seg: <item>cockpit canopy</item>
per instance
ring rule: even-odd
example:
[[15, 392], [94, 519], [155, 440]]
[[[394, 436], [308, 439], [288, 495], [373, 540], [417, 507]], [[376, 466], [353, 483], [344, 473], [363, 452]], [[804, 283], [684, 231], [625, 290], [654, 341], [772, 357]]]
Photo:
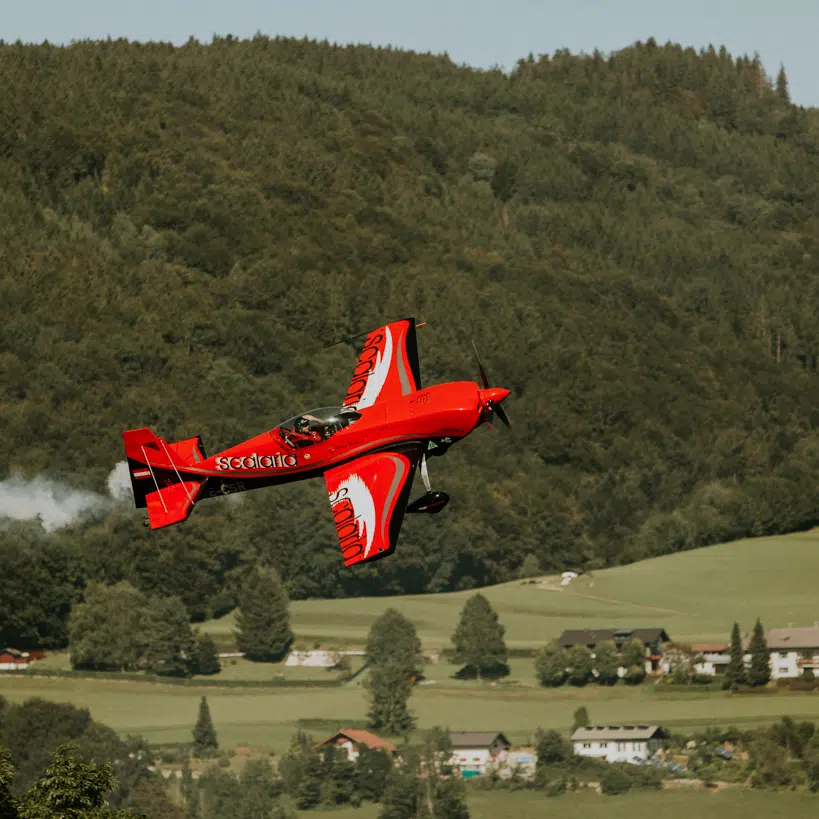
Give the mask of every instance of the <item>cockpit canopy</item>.
[[278, 432], [282, 439], [288, 446], [297, 449], [308, 447], [326, 440], [361, 417], [361, 413], [351, 408], [339, 407], [323, 407], [308, 411], [286, 421], [277, 428]]

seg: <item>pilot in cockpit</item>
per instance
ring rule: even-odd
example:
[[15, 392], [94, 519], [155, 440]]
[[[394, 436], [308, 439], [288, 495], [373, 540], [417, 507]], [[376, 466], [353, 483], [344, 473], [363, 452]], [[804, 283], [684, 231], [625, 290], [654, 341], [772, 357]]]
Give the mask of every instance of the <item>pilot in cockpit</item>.
[[315, 443], [324, 440], [324, 422], [320, 419], [310, 414], [306, 414], [299, 417], [294, 424], [293, 429], [296, 441], [305, 445], [308, 441]]

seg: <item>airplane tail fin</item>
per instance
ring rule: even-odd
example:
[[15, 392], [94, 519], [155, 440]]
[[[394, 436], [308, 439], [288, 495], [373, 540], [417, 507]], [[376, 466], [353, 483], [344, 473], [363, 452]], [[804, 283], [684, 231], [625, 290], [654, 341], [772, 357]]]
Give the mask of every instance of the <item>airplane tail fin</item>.
[[169, 443], [158, 437], [148, 428], [122, 432], [136, 508], [147, 508], [149, 523], [152, 530], [183, 521], [187, 518], [207, 479], [201, 476], [187, 472], [187, 468], [205, 460], [206, 456], [199, 437]]

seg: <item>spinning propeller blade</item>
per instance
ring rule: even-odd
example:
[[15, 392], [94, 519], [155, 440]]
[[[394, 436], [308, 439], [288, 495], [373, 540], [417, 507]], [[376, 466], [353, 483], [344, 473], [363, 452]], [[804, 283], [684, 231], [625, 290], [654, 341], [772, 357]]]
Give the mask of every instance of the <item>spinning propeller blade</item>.
[[511, 429], [511, 423], [508, 416], [501, 403], [508, 395], [510, 391], [500, 388], [489, 388], [489, 382], [473, 339], [472, 344], [478, 364], [481, 380], [482, 394], [482, 398], [485, 402], [485, 420], [491, 428], [496, 414], [507, 427]]

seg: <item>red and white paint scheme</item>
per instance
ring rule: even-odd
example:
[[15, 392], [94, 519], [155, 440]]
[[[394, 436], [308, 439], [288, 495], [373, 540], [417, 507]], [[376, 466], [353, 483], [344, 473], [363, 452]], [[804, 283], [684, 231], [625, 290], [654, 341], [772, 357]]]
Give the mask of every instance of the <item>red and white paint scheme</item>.
[[[431, 491], [426, 466], [427, 455], [443, 455], [450, 446], [496, 415], [510, 425], [501, 403], [510, 393], [504, 388], [489, 388], [480, 360], [481, 384], [455, 381], [422, 389], [417, 349], [415, 319], [407, 318], [383, 326], [367, 334], [342, 405], [311, 410], [251, 439], [208, 458], [198, 437], [168, 443], [146, 428], [130, 430], [123, 433], [136, 507], [147, 509], [148, 523], [153, 530], [186, 520], [197, 500], [323, 475], [346, 566], [383, 557], [394, 551], [405, 512], [438, 513], [450, 499], [446, 493]], [[412, 503], [408, 504], [414, 476], [419, 463], [427, 493]]]

